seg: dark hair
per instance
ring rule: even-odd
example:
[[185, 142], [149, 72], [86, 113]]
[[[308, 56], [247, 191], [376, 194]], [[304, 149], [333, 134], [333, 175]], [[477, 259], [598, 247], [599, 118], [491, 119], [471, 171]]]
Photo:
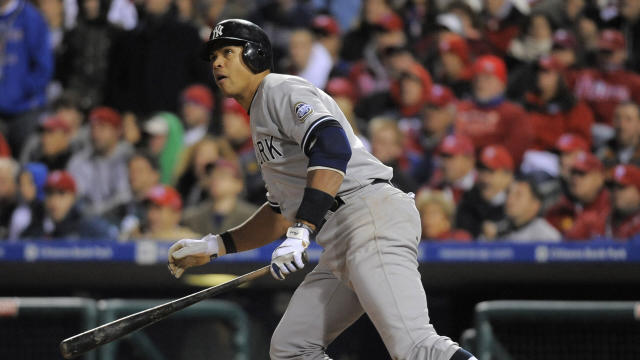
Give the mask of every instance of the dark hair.
[[128, 162], [129, 163], [135, 158], [142, 158], [146, 160], [152, 168], [155, 171], [159, 171], [160, 167], [157, 158], [152, 155], [147, 151], [143, 150], [138, 150], [133, 154], [129, 157]]

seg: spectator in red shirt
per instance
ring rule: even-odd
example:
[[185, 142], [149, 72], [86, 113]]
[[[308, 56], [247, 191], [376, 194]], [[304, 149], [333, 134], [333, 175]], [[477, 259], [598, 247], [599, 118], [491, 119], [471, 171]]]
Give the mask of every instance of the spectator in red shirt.
[[568, 88], [562, 76], [563, 66], [558, 60], [552, 57], [543, 57], [538, 62], [536, 89], [526, 95], [526, 108], [528, 112], [528, 120], [532, 125], [534, 133], [532, 148], [539, 150], [552, 150], [560, 136], [565, 133], [575, 133], [590, 142], [591, 136], [591, 126], [594, 120], [592, 110], [584, 103], [577, 100]]
[[594, 111], [596, 122], [607, 125], [612, 125], [614, 109], [619, 103], [631, 100], [640, 103], [640, 75], [623, 69], [627, 56], [625, 39], [621, 32], [609, 29], [601, 32], [598, 41], [598, 69], [587, 69], [580, 72], [576, 77], [573, 87], [574, 92], [579, 99], [585, 100]]
[[555, 149], [559, 155], [560, 175], [562, 180], [568, 182], [570, 177], [571, 170], [576, 158], [579, 153], [589, 151], [589, 144], [579, 135], [568, 133], [559, 137], [555, 144]]
[[469, 138], [463, 135], [452, 134], [445, 137], [438, 148], [441, 161], [440, 167], [434, 174], [427, 188], [443, 190], [458, 204], [462, 197], [463, 193], [473, 188], [477, 174], [475, 170], [475, 160], [473, 144]]
[[617, 164], [632, 164], [640, 167], [640, 107], [635, 102], [627, 101], [618, 105], [614, 113], [614, 121], [615, 137], [606, 143], [607, 144], [598, 149], [597, 154], [602, 160], [606, 168], [611, 168]]
[[513, 180], [514, 162], [507, 149], [500, 145], [490, 145], [483, 149], [478, 162], [478, 179], [475, 186], [469, 191], [465, 192], [458, 206], [456, 217], [456, 225], [463, 229], [468, 231], [475, 237], [482, 236], [489, 239], [494, 238], [506, 228], [507, 223], [504, 211], [504, 206], [507, 196], [507, 191]]
[[477, 151], [491, 144], [499, 144], [505, 146], [509, 151], [517, 166], [521, 161], [524, 151], [530, 147], [532, 132], [531, 126], [527, 120], [525, 111], [518, 105], [505, 99], [504, 95], [507, 79], [507, 71], [503, 60], [495, 56], [489, 55], [478, 58], [474, 65], [474, 100], [461, 102], [458, 107], [456, 122], [456, 131], [471, 138]]
[[565, 238], [572, 240], [588, 240], [605, 234], [606, 221], [611, 211], [610, 194], [604, 185], [605, 175], [603, 164], [594, 154], [583, 152], [578, 154], [572, 166], [569, 184], [570, 197], [565, 195], [547, 212], [546, 217], [548, 221], [562, 233]]
[[446, 241], [448, 240], [462, 242], [469, 242], [472, 240], [471, 235], [466, 231], [453, 228], [455, 209], [455, 204], [452, 199], [442, 192], [438, 191], [425, 190], [419, 194], [416, 200], [416, 206], [420, 214], [422, 225], [422, 240], [431, 241]]
[[607, 235], [620, 240], [626, 240], [640, 233], [640, 168], [633, 165], [617, 165], [613, 172], [613, 212], [607, 224]]

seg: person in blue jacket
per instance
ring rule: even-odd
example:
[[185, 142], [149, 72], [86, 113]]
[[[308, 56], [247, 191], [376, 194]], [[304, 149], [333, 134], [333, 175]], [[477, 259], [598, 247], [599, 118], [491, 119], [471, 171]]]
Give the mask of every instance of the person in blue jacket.
[[0, 129], [6, 135], [13, 153], [18, 154], [27, 135], [37, 126], [38, 110], [42, 108], [46, 101], [46, 88], [53, 74], [54, 64], [52, 51], [49, 40], [49, 32], [44, 19], [37, 9], [26, 0], [0, 0]]

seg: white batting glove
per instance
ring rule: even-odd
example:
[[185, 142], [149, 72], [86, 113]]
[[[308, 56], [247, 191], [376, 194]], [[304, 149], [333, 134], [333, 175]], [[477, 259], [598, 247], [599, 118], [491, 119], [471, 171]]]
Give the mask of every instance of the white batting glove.
[[174, 276], [178, 278], [182, 275], [187, 268], [205, 264], [217, 257], [224, 255], [225, 252], [219, 235], [208, 234], [199, 240], [195, 239], [183, 239], [178, 241], [171, 246], [168, 251], [169, 269]]
[[309, 245], [309, 230], [303, 227], [297, 227], [293, 226], [288, 228], [286, 239], [274, 251], [272, 255], [271, 266], [271, 273], [274, 278], [278, 280], [284, 280], [285, 276], [291, 273], [303, 268], [306, 262], [306, 249]]

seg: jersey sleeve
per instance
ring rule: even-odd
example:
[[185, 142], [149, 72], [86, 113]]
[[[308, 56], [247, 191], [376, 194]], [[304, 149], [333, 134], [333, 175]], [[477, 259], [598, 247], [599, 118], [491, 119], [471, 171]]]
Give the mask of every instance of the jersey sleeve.
[[301, 79], [299, 80], [290, 79], [278, 85], [277, 90], [267, 94], [268, 98], [268, 108], [271, 118], [279, 124], [280, 131], [292, 140], [299, 144], [306, 154], [311, 144], [311, 135], [322, 125], [333, 124], [340, 126], [334, 115], [330, 113], [323, 101], [323, 95], [317, 88]]

